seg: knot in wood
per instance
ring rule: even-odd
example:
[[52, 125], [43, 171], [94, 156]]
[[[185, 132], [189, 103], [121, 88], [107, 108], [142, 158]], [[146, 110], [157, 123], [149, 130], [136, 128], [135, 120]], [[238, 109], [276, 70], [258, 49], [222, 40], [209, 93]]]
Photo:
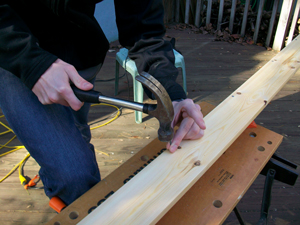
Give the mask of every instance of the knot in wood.
[[196, 166], [200, 166], [201, 164], [200, 160], [198, 160], [193, 164]]

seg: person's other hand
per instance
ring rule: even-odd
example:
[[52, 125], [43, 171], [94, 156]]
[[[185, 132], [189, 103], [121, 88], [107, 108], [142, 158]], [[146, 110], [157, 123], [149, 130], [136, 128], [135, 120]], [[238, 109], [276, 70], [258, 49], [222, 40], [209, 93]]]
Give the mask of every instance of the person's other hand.
[[204, 134], [204, 131], [206, 128], [201, 111], [200, 105], [194, 103], [192, 99], [187, 99], [178, 102], [174, 101], [172, 102], [174, 109], [174, 118], [172, 124], [173, 129], [177, 124], [181, 122], [181, 123], [171, 142], [167, 144], [166, 148], [172, 153], [176, 151], [182, 140], [187, 139], [192, 140], [201, 138]]
[[34, 86], [32, 90], [38, 98], [41, 103], [45, 105], [55, 103], [60, 104], [66, 106], [70, 106], [73, 110], [77, 111], [81, 108], [83, 104], [75, 95], [70, 85], [70, 80], [78, 88], [86, 91], [92, 89], [93, 85], [81, 77], [73, 66], [59, 59], [57, 59], [45, 72], [40, 78]]

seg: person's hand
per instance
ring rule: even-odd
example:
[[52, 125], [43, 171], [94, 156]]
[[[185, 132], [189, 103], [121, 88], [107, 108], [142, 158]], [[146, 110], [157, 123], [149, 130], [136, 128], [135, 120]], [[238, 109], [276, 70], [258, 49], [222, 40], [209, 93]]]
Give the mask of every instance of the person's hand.
[[45, 72], [39, 79], [34, 86], [32, 90], [38, 98], [41, 103], [45, 105], [55, 103], [60, 104], [66, 106], [70, 106], [73, 110], [77, 111], [82, 107], [83, 103], [79, 100], [78, 100], [70, 86], [70, 80], [78, 88], [86, 91], [92, 89], [93, 85], [81, 77], [73, 66], [59, 59], [57, 59]]
[[206, 128], [201, 111], [200, 105], [194, 103], [192, 99], [186, 99], [179, 102], [174, 101], [172, 102], [174, 109], [174, 118], [172, 124], [173, 129], [177, 124], [181, 122], [181, 123], [171, 142], [168, 143], [166, 147], [171, 153], [175, 152], [183, 139], [187, 139], [192, 140], [201, 138], [204, 134], [204, 131]]

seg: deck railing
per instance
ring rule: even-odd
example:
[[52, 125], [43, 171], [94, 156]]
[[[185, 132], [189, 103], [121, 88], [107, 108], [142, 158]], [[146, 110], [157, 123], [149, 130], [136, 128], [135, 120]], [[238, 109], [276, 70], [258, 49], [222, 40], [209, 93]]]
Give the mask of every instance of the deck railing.
[[[237, 15], [236, 8], [237, 5], [242, 3], [236, 0], [171, 0], [164, 0], [165, 7], [167, 12], [168, 21], [183, 22], [187, 24], [192, 24], [199, 28], [205, 22], [204, 26], [212, 22], [212, 16], [213, 4], [218, 6], [218, 19], [214, 18], [215, 22], [216, 30], [220, 30], [226, 26], [229, 30], [232, 33], [236, 24], [235, 20]], [[270, 12], [271, 17], [267, 26], [268, 31], [266, 36], [264, 45], [268, 48], [272, 42], [272, 49], [274, 50], [280, 51], [283, 46], [289, 44], [296, 35], [294, 35], [296, 24], [299, 17], [300, 0], [276, 0], [272, 0], [267, 3], [271, 3]], [[244, 11], [238, 15], [243, 14], [243, 18], [239, 25], [240, 27], [238, 31], [241, 37], [245, 37], [246, 26], [252, 26], [254, 43], [257, 43], [258, 36], [261, 31], [261, 22], [265, 6], [267, 0], [255, 0], [256, 6], [254, 10], [256, 15], [255, 22], [249, 23], [248, 16], [252, 9], [253, 4], [252, 4], [251, 0], [243, 0], [243, 5]], [[224, 3], [231, 4], [230, 15], [229, 21], [225, 21], [224, 12]]]

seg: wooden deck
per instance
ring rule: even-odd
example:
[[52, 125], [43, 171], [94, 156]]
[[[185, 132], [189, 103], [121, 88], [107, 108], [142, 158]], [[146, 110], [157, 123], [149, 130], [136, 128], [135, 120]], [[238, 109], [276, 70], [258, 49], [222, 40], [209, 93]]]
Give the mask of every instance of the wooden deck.
[[[231, 44], [226, 42], [215, 42], [212, 35], [193, 34], [189, 29], [181, 31], [173, 29], [167, 29], [167, 36], [176, 38], [176, 47], [181, 51], [185, 58], [186, 65], [188, 97], [193, 99], [197, 102], [204, 101], [217, 105], [252, 75], [277, 53], [261, 47], [252, 45]], [[133, 110], [123, 109], [122, 114], [117, 120], [105, 126], [92, 131], [92, 142], [95, 146], [102, 179], [156, 137], [158, 124], [156, 120], [145, 115], [142, 124], [135, 124]], [[278, 154], [300, 165], [300, 70], [294, 77], [288, 82], [256, 120], [257, 123], [284, 136], [283, 142], [278, 149]], [[30, 190], [28, 194], [20, 184], [17, 171], [0, 184], [0, 224], [10, 225], [33, 224], [44, 224], [57, 214], [48, 205], [49, 201], [42, 190]], [[294, 224], [300, 224], [300, 185], [298, 180], [294, 187], [275, 181], [273, 186], [272, 201], [269, 214], [269, 224], [279, 225]], [[256, 224], [259, 218], [264, 181], [264, 177], [260, 174], [238, 205], [239, 210], [248, 224]], [[28, 152], [23, 149], [0, 158], [0, 177], [5, 176], [11, 168], [23, 159]], [[104, 106], [95, 106], [91, 108], [90, 119], [92, 127], [103, 123], [102, 119], [114, 112], [115, 108]], [[97, 79], [114, 79], [115, 67], [115, 50], [107, 54], [105, 63]], [[109, 96], [114, 96], [114, 81], [107, 82], [96, 82], [96, 89]], [[31, 177], [38, 173], [39, 167], [32, 157], [25, 165], [25, 174]], [[118, 97], [128, 99], [128, 82], [124, 76], [120, 81]], [[231, 214], [224, 224], [238, 224], [235, 214]], [[12, 137], [8, 134], [0, 138], [0, 144], [3, 144]], [[130, 98], [132, 99], [132, 80], [129, 76]], [[19, 140], [14, 140], [12, 145], [20, 145]], [[182, 83], [181, 72], [177, 82]], [[6, 130], [0, 126], [0, 132]], [[1, 149], [0, 154], [8, 150]], [[119, 43], [112, 43], [113, 47]], [[2, 117], [0, 120], [6, 122]]]

